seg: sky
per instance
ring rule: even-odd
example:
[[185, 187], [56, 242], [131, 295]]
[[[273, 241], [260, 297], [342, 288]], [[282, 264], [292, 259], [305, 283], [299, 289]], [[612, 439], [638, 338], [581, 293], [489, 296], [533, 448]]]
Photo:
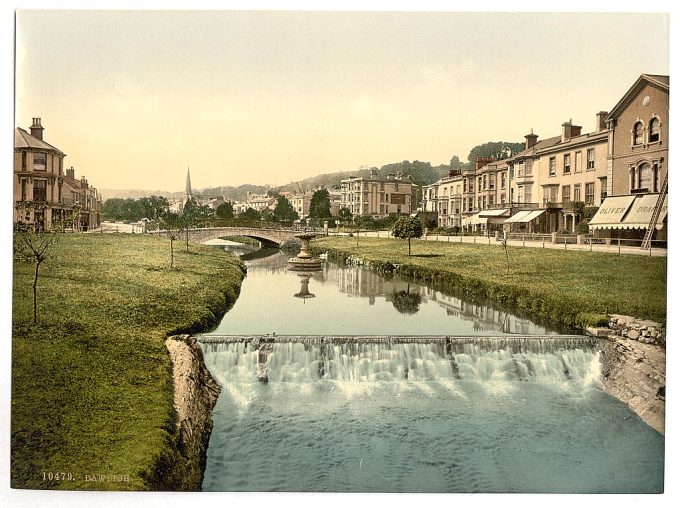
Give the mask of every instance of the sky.
[[447, 164], [454, 154], [465, 160], [472, 146], [489, 141], [522, 141], [531, 128], [541, 139], [559, 134], [561, 124], [571, 119], [587, 132], [594, 130], [597, 111], [610, 110], [641, 73], [668, 74], [668, 14], [574, 13], [339, 12], [205, 11], [49, 11], [19, 10], [16, 17], [15, 126], [29, 129], [32, 117], [42, 117], [46, 140], [68, 154], [64, 163], [101, 189], [183, 190], [188, 166], [194, 188], [245, 184], [282, 184], [323, 173], [409, 160]]

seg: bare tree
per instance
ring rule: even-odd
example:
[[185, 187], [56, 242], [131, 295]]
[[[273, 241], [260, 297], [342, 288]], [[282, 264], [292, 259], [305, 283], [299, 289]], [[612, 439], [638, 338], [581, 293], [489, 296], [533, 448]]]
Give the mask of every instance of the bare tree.
[[181, 233], [184, 229], [184, 225], [180, 215], [174, 212], [166, 212], [159, 218], [160, 228], [164, 230], [165, 234], [170, 240], [170, 246], [171, 256], [170, 269], [174, 268], [174, 241], [180, 238]]
[[38, 287], [38, 283], [41, 265], [48, 259], [50, 248], [57, 242], [64, 230], [63, 223], [55, 221], [49, 231], [47, 231], [37, 225], [21, 224], [17, 224], [15, 227], [13, 251], [15, 259], [19, 261], [27, 262], [35, 265], [34, 271], [33, 290], [33, 323], [37, 323], [38, 319], [37, 307]]
[[504, 233], [500, 236], [499, 240], [505, 251], [506, 256], [507, 274], [509, 274], [510, 268], [508, 250], [507, 241], [507, 237], [505, 233]]

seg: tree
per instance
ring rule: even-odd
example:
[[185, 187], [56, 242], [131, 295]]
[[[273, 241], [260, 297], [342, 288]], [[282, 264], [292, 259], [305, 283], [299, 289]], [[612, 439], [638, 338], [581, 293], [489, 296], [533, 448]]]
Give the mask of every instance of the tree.
[[271, 222], [275, 221], [274, 213], [271, 208], [267, 207], [265, 207], [260, 211], [261, 220], [267, 222]]
[[407, 315], [411, 315], [415, 314], [419, 311], [419, 307], [422, 300], [420, 294], [410, 294], [410, 284], [406, 291], [402, 290], [393, 294], [392, 299], [392, 303], [396, 310], [402, 314]]
[[394, 237], [408, 240], [408, 255], [411, 256], [411, 238], [420, 238], [423, 234], [423, 229], [421, 221], [416, 217], [407, 216], [409, 217], [402, 217], [397, 220], [392, 230], [392, 234]]
[[453, 156], [450, 161], [450, 169], [453, 170], [459, 170], [463, 167], [463, 162], [461, 161], [457, 155], [453, 155]]
[[500, 241], [502, 246], [504, 249], [506, 257], [506, 261], [507, 273], [508, 275], [510, 270], [509, 258], [507, 242], [507, 237], [505, 233], [503, 233], [500, 237]]
[[260, 220], [261, 218], [261, 213], [256, 210], [250, 207], [249, 207], [241, 213], [239, 214], [239, 218], [246, 220]]
[[37, 323], [37, 299], [38, 295], [37, 290], [39, 277], [40, 267], [48, 258], [49, 250], [58, 240], [63, 230], [63, 224], [55, 221], [50, 231], [45, 231], [26, 224], [17, 224], [14, 236], [14, 255], [16, 260], [35, 264], [33, 287], [33, 323]]
[[286, 197], [281, 195], [276, 195], [277, 203], [274, 209], [274, 218], [279, 221], [292, 221], [298, 218], [298, 214], [297, 213], [290, 202]]
[[230, 202], [226, 202], [219, 205], [216, 210], [216, 216], [221, 219], [228, 219], [233, 218], [234, 214], [233, 211], [233, 207]]
[[475, 146], [471, 150], [468, 156], [468, 161], [473, 165], [478, 157], [494, 157], [497, 159], [505, 159], [522, 151], [525, 147], [524, 143], [517, 143], [501, 141], [497, 142], [489, 142]]
[[324, 189], [315, 191], [311, 199], [309, 216], [313, 218], [331, 218], [331, 208], [330, 195], [327, 189]]
[[143, 197], [139, 199], [139, 207], [142, 217], [135, 218], [138, 220], [142, 218], [146, 218], [156, 220], [168, 209], [169, 205], [168, 198], [153, 195], [149, 197]]
[[165, 229], [165, 235], [169, 238], [170, 242], [171, 257], [170, 268], [174, 268], [174, 241], [179, 238], [184, 226], [184, 224], [179, 214], [168, 211], [161, 216], [159, 221], [162, 229]]
[[348, 224], [352, 221], [352, 214], [351, 212], [348, 208], [344, 207], [339, 210], [338, 215], [340, 219], [343, 223]]

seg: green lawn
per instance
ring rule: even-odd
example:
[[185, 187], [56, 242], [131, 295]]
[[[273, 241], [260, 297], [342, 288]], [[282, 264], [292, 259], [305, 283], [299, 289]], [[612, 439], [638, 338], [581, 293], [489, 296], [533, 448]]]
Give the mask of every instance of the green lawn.
[[408, 275], [434, 283], [439, 287], [475, 297], [487, 298], [501, 305], [555, 324], [584, 326], [602, 320], [604, 314], [619, 313], [666, 323], [666, 258], [530, 248], [508, 247], [510, 269], [508, 274], [505, 252], [501, 244], [483, 245], [460, 244], [418, 240], [412, 242], [412, 257], [408, 257], [408, 246], [406, 240], [368, 238], [357, 238], [341, 237], [328, 237], [315, 239], [312, 246], [316, 252], [329, 251], [331, 258], [342, 260], [350, 256], [357, 256], [380, 270]]
[[[42, 265], [39, 283], [39, 324], [32, 324], [32, 265], [14, 262], [13, 340], [12, 346], [11, 486], [16, 488], [53, 489], [113, 489], [136, 490], [153, 488], [154, 466], [172, 457], [174, 433], [171, 363], [163, 341], [171, 332], [204, 330], [213, 327], [237, 297], [244, 271], [240, 260], [212, 247], [191, 245], [188, 254], [181, 242], [175, 242], [175, 269], [170, 270], [169, 240], [163, 237], [118, 234], [96, 235], [64, 235], [51, 251], [52, 256]], [[84, 475], [129, 475], [130, 482], [87, 482]], [[48, 481], [44, 476], [61, 472], [81, 478], [76, 481]]]

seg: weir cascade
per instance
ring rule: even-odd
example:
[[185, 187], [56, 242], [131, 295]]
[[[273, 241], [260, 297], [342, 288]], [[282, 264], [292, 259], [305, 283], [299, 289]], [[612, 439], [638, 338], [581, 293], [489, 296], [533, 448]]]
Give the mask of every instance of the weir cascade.
[[269, 382], [312, 382], [318, 379], [347, 382], [380, 381], [436, 381], [441, 379], [460, 380], [505, 380], [551, 382], [577, 381], [594, 382], [599, 379], [599, 361], [596, 339], [581, 336], [531, 337], [324, 337], [291, 336], [272, 337], [205, 336], [200, 338], [218, 373], [228, 373], [232, 380], [247, 382], [256, 379]]

